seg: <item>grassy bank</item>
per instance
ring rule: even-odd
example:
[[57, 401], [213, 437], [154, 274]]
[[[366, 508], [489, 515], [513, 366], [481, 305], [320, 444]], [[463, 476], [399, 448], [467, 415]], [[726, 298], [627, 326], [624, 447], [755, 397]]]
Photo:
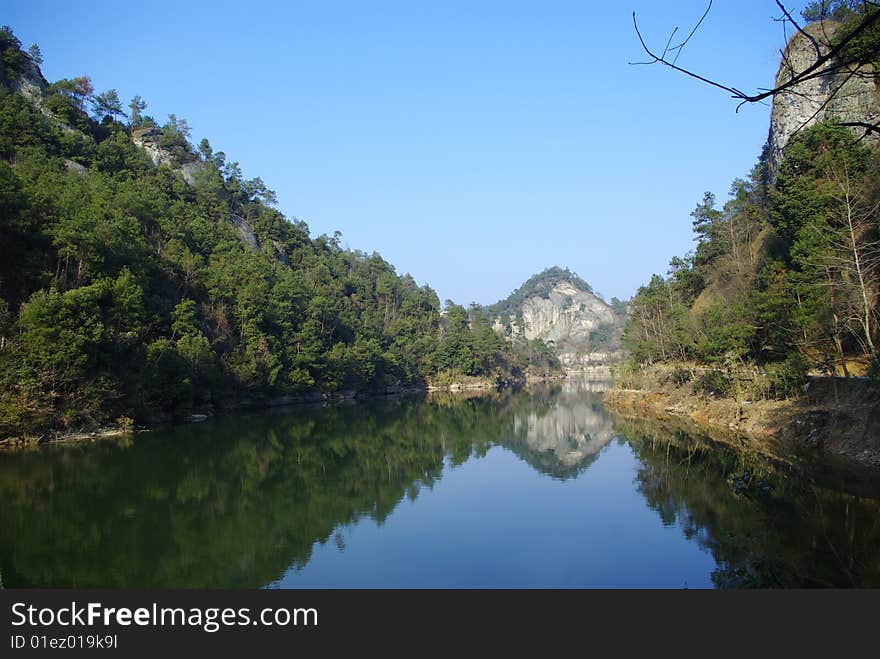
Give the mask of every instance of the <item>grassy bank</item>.
[[819, 452], [843, 457], [868, 466], [880, 468], [880, 397], [875, 386], [868, 379], [852, 378], [809, 377], [805, 385], [788, 397], [750, 397], [750, 393], [764, 390], [762, 383], [752, 386], [750, 380], [755, 374], [743, 374], [735, 391], [713, 392], [707, 383], [717, 376], [707, 375], [708, 369], [677, 366], [658, 366], [644, 369], [618, 380], [617, 385], [605, 395], [605, 404], [618, 412], [664, 420], [685, 419], [696, 428], [710, 435], [722, 434], [744, 436], [772, 452], [792, 447], [813, 449]]

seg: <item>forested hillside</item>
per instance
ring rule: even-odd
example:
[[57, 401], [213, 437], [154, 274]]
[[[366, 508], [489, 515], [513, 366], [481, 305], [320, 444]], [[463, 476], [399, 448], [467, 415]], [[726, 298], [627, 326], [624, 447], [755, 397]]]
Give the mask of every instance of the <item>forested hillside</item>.
[[[696, 248], [684, 257], [673, 258], [667, 276], [656, 275], [634, 297], [624, 339], [634, 364], [685, 361], [715, 364], [703, 389], [717, 393], [731, 392], [735, 386], [731, 373], [744, 366], [764, 368], [770, 375], [770, 395], [785, 396], [799, 391], [808, 370], [841, 375], [878, 375], [878, 297], [880, 293], [880, 213], [880, 154], [869, 139], [868, 116], [857, 122], [828, 119], [797, 131], [785, 148], [778, 170], [773, 168], [768, 148], [747, 178], [733, 181], [728, 200], [719, 207], [713, 195], [707, 192], [692, 214]], [[833, 33], [829, 48], [841, 43], [869, 10], [859, 3], [836, 2], [829, 5], [816, 3], [803, 14], [807, 20], [837, 19], [819, 30]], [[875, 76], [873, 65], [880, 42], [880, 33], [872, 26], [837, 56], [842, 60], [851, 55], [862, 68], [849, 75]], [[846, 98], [848, 104], [857, 109], [862, 100]], [[812, 104], [821, 105], [824, 98], [810, 98]], [[813, 45], [807, 44], [803, 50], [813, 54]]]
[[259, 178], [245, 180], [238, 165], [204, 139], [194, 148], [186, 121], [172, 115], [162, 125], [147, 114], [147, 103], [138, 96], [125, 108], [114, 89], [96, 94], [88, 76], [47, 83], [39, 72], [39, 48], [25, 52], [9, 27], [0, 32], [0, 438], [112, 423], [150, 422], [281, 395], [420, 386], [430, 377], [465, 374], [506, 379], [528, 365], [487, 325], [470, 321], [464, 308], [448, 303], [444, 313], [434, 290], [400, 274], [379, 255], [341, 249], [338, 235], [310, 237], [306, 223], [283, 216], [275, 207], [276, 197]]

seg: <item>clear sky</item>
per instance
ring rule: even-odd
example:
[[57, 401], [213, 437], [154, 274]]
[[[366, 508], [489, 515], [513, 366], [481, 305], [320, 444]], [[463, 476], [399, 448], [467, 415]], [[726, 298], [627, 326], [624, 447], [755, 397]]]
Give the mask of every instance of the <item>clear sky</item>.
[[[600, 2], [585, 1], [301, 2], [158, 1], [145, 3], [5, 0], [0, 15], [26, 46], [35, 42], [43, 49], [43, 74], [50, 80], [89, 74], [97, 90], [117, 89], [125, 103], [136, 93], [148, 101], [147, 112], [163, 123], [169, 112], [189, 120], [194, 143], [206, 135], [215, 149], [240, 162], [246, 177], [260, 176], [278, 194], [280, 210], [307, 223], [313, 235], [341, 230], [343, 246], [380, 253], [398, 269], [459, 303], [490, 303], [507, 295], [532, 274], [554, 264], [573, 269], [605, 296], [628, 297], [654, 273], [665, 273], [669, 258], [692, 248], [689, 213], [708, 189], [723, 203], [732, 179], [748, 175], [768, 134], [770, 106], [748, 106], [735, 113], [735, 102], [724, 93], [659, 66], [630, 66], [643, 57], [630, 17], [636, 10], [646, 40], [660, 49], [675, 25], [685, 34], [706, 8], [705, 0]], [[745, 91], [771, 86], [785, 40], [773, 0], [715, 0], [711, 13], [678, 62]]]

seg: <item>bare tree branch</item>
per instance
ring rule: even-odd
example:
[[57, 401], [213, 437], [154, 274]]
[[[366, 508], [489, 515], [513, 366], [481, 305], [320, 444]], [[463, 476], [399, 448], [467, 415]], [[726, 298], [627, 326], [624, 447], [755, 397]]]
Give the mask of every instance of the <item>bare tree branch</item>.
[[[642, 48], [650, 58], [649, 64], [662, 64], [672, 69], [710, 85], [728, 92], [736, 99], [749, 103], [761, 101], [808, 80], [835, 72], [843, 68], [864, 63], [857, 57], [843, 58], [839, 61], [835, 61], [851, 42], [880, 20], [880, 10], [865, 15], [855, 28], [835, 45], [823, 54], [818, 55], [815, 61], [808, 67], [785, 82], [773, 88], [754, 94], [748, 94], [732, 86], [720, 83], [690, 70], [680, 67], [673, 61], [666, 59], [666, 49], [661, 57], [654, 53], [646, 44], [639, 28], [636, 13], [632, 12], [634, 27]], [[869, 55], [880, 54], [880, 44], [875, 51], [870, 51]], [[702, 23], [708, 13], [708, 9], [696, 26]], [[876, 7], [876, 3], [868, 3]]]
[[779, 0], [775, 0], [776, 4], [783, 13], [786, 19], [794, 26], [796, 30], [804, 36], [810, 41], [814, 48], [817, 58], [822, 57], [821, 49], [816, 39], [808, 33], [794, 20], [789, 12], [783, 4]]
[[[633, 14], [633, 25], [642, 48], [649, 57], [649, 61], [630, 64], [661, 64], [710, 86], [723, 90], [739, 101], [736, 107], [737, 113], [744, 104], [761, 102], [782, 93], [787, 93], [807, 97], [796, 88], [805, 82], [846, 72], [844, 83], [837, 84], [813, 115], [797, 129], [796, 133], [818, 116], [853, 77], [867, 77], [878, 79], [880, 71], [866, 71], [862, 66], [880, 57], [880, 39], [867, 50], [853, 52], [849, 48], [858, 38], [880, 22], [880, 3], [864, 0], [865, 12], [857, 23], [837, 40], [826, 31], [826, 22], [820, 23], [823, 36], [821, 42], [794, 19], [790, 12], [780, 0], [773, 0], [784, 16], [779, 21], [791, 23], [797, 32], [807, 39], [812, 46], [815, 54], [812, 62], [801, 71], [797, 71], [787, 53], [787, 49], [780, 51], [787, 78], [771, 89], [760, 88], [754, 93], [747, 93], [731, 85], [720, 82], [677, 64], [683, 48], [691, 39], [704, 22], [713, 6], [710, 0], [705, 11], [684, 40], [675, 46], [669, 46], [678, 28], [673, 31], [666, 43], [661, 55], [657, 55], [646, 43], [641, 32], [635, 11]], [[852, 121], [837, 124], [866, 129], [861, 140], [873, 134], [880, 135], [880, 122]], [[674, 51], [675, 57], [669, 57]]]

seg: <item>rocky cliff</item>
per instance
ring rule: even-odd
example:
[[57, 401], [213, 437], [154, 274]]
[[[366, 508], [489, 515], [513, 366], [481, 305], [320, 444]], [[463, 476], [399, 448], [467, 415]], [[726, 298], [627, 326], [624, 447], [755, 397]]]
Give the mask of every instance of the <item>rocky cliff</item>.
[[512, 338], [522, 337], [528, 340], [539, 339], [555, 345], [562, 365], [569, 369], [592, 365], [611, 363], [619, 358], [622, 319], [611, 306], [594, 293], [589, 285], [570, 271], [559, 268], [550, 268], [530, 279], [506, 299], [489, 307], [496, 331]]
[[[880, 86], [870, 63], [856, 69], [842, 68], [831, 74], [809, 79], [775, 95], [773, 99], [769, 142], [771, 170], [775, 171], [781, 160], [783, 151], [793, 136], [800, 130], [823, 120], [842, 122], [880, 122]], [[814, 44], [805, 34], [795, 33], [786, 47], [775, 81], [777, 87], [787, 82], [813, 64], [817, 58]], [[804, 31], [814, 39], [824, 54], [840, 25], [831, 21], [810, 23]], [[879, 138], [874, 134], [865, 138], [876, 142]], [[853, 127], [861, 136], [865, 129]]]
[[145, 151], [154, 166], [166, 165], [180, 173], [187, 184], [194, 185], [198, 174], [205, 167], [205, 163], [194, 156], [190, 156], [182, 158], [167, 148], [163, 147], [161, 142], [162, 130], [155, 126], [147, 126], [139, 128], [131, 130], [131, 136], [134, 143]]

